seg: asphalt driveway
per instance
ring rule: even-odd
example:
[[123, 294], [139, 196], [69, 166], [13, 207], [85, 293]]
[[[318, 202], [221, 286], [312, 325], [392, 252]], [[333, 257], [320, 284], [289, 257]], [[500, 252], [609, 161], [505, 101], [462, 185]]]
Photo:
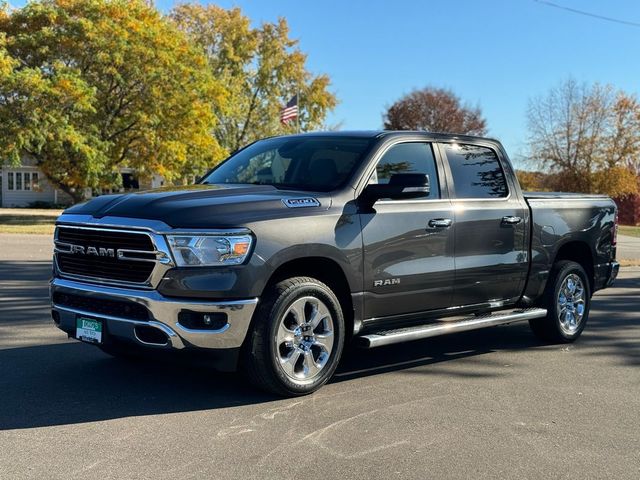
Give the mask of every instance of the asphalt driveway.
[[10, 248], [0, 237], [0, 479], [244, 478], [319, 478], [413, 478], [417, 479], [476, 478], [576, 478], [640, 478], [640, 268], [624, 269], [615, 287], [595, 295], [591, 320], [581, 340], [571, 346], [539, 344], [525, 323], [366, 351], [350, 350], [333, 382], [311, 397], [282, 400], [253, 390], [239, 375], [222, 375], [201, 366], [152, 362], [125, 362], [112, 359], [91, 346], [69, 340], [50, 323], [46, 284], [50, 273], [48, 240], [22, 239]]

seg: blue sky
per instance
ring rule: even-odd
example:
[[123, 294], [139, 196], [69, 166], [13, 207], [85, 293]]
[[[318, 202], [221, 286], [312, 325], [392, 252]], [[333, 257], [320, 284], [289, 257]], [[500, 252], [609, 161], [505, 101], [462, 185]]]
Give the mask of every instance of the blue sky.
[[[287, 18], [293, 38], [299, 39], [302, 50], [308, 54], [308, 66], [311, 71], [327, 73], [341, 102], [327, 121], [331, 124], [341, 123], [343, 129], [376, 129], [382, 127], [382, 113], [387, 106], [412, 89], [430, 85], [450, 88], [466, 101], [481, 107], [488, 123], [489, 134], [502, 140], [513, 158], [524, 152], [527, 133], [525, 116], [528, 98], [545, 92], [570, 76], [582, 81], [609, 83], [627, 91], [640, 94], [640, 28], [587, 17], [544, 5], [534, 0], [429, 0], [417, 1], [345, 0], [341, 1], [261, 0], [222, 0], [213, 2], [225, 7], [239, 6], [256, 24], [282, 16]], [[636, 0], [552, 0], [557, 4], [640, 24], [640, 3]], [[176, 1], [160, 0], [155, 3], [163, 10], [169, 10]], [[14, 6], [25, 2], [11, 1]]]

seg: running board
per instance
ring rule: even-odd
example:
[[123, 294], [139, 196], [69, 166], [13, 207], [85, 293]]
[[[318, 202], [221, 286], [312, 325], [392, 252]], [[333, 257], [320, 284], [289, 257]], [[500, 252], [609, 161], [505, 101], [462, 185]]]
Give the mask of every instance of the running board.
[[382, 330], [357, 337], [358, 344], [365, 348], [371, 348], [443, 335], [501, 325], [543, 317], [547, 316], [547, 310], [539, 308], [529, 308], [506, 311], [502, 311], [478, 315], [472, 315], [458, 321], [441, 322], [437, 324], [422, 325], [390, 330]]

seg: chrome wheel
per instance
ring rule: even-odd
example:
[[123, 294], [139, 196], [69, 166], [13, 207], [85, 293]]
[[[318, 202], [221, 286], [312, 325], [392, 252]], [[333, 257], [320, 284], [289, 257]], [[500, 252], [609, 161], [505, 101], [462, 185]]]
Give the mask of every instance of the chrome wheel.
[[275, 350], [279, 367], [288, 377], [297, 382], [304, 382], [312, 380], [319, 375], [327, 364], [333, 348], [334, 322], [328, 307], [318, 298], [307, 296], [295, 300], [289, 307], [279, 321], [275, 337]]
[[578, 275], [571, 273], [565, 278], [562, 283], [558, 293], [557, 306], [558, 319], [560, 323], [560, 327], [565, 334], [572, 335], [578, 330], [584, 315], [586, 298], [584, 285], [582, 280]]

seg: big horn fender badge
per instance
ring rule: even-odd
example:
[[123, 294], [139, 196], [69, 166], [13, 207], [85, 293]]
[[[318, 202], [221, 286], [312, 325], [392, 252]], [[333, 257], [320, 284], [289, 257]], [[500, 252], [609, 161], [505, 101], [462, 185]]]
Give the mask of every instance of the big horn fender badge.
[[298, 198], [288, 198], [282, 200], [283, 204], [289, 208], [317, 207], [321, 206], [320, 202], [316, 198], [310, 197], [302, 197]]

